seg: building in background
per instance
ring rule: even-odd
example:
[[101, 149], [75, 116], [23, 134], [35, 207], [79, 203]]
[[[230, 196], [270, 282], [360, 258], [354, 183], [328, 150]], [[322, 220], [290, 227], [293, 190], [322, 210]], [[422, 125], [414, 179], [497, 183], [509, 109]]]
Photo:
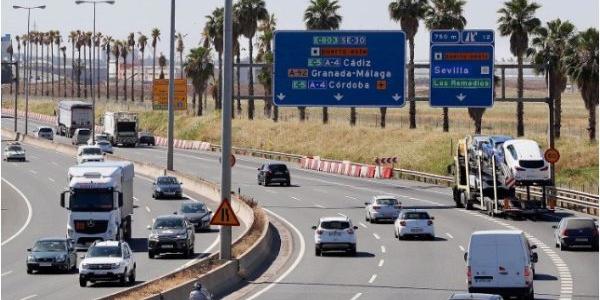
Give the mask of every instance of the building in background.
[[1, 37], [1, 58], [3, 62], [6, 61], [10, 61], [10, 57], [7, 51], [9, 44], [10, 46], [11, 40], [11, 36], [10, 34], [6, 34]]

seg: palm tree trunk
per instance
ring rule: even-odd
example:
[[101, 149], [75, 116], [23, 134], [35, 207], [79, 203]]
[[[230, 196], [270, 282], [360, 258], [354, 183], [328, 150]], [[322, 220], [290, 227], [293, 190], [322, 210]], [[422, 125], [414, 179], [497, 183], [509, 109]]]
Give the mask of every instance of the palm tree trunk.
[[51, 57], [51, 94], [54, 98], [55, 95], [54, 88], [55, 81], [54, 83], [54, 55], [53, 50], [54, 48], [53, 43], [50, 43]]
[[155, 73], [156, 57], [156, 47], [153, 47], [153, 57], [152, 74], [152, 80], [153, 82], [155, 78], [156, 80]]
[[61, 48], [57, 47], [57, 58], [58, 62], [57, 73], [57, 93], [59, 97], [61, 94], [61, 83], [60, 79], [61, 71], [60, 54], [60, 49]]
[[179, 51], [180, 61], [180, 78], [182, 79], [184, 78], [183, 61], [182, 52], [184, 51]]
[[222, 52], [219, 52], [218, 55], [218, 62], [219, 66], [218, 77], [218, 84], [219, 82], [217, 89], [218, 87], [217, 95], [218, 99], [217, 100], [217, 105], [216, 109], [219, 110], [221, 110], [222, 106]]
[[84, 70], [84, 79], [83, 77], [84, 83], [84, 98], [87, 98], [88, 86], [88, 74], [87, 72], [88, 64], [86, 63], [87, 59], [87, 48], [85, 44], [83, 47], [84, 65], [85, 66], [83, 72]]
[[196, 104], [197, 96], [194, 90], [193, 94], [192, 103], [193, 112], [195, 112]]
[[[10, 90], [9, 92], [11, 96], [13, 92], [13, 85], [11, 82], [10, 86]], [[13, 56], [11, 53], [9, 56], [10, 60], [10, 62], [13, 62]], [[16, 93], [18, 93], [18, 85], [16, 88]], [[18, 77], [18, 73], [16, 76]], [[17, 81], [15, 80], [15, 82], [19, 82]]]
[[[123, 93], [124, 91], [123, 101], [127, 102], [127, 79], [126, 56], [124, 58], [124, 76]], [[133, 70], [132, 71], [133, 73]]]
[[81, 48], [79, 48], [78, 51], [78, 56], [77, 75], [77, 96], [78, 98], [81, 97]]
[[97, 78], [96, 84], [97, 92], [96, 99], [100, 98], [101, 94], [100, 79], [100, 54], [101, 52], [100, 45], [97, 46], [96, 65], [96, 76], [97, 74], [96, 80]]
[[517, 87], [517, 126], [517, 136], [519, 137], [524, 136], [524, 125], [523, 121], [524, 115], [524, 106], [522, 101], [523, 95], [523, 60], [522, 55], [517, 57], [518, 70]]
[[443, 109], [443, 130], [444, 132], [448, 132], [449, 130], [449, 120], [448, 109], [449, 108], [445, 107]]
[[66, 69], [66, 51], [64, 51], [63, 54], [63, 96], [66, 97], [67, 97], [67, 92]]
[[115, 101], [118, 102], [118, 90], [119, 92], [118, 85], [119, 80], [118, 75], [118, 54], [115, 58]]
[[596, 113], [597, 105], [592, 105], [591, 109], [588, 109], [588, 132], [589, 140], [593, 143], [596, 139]]
[[135, 50], [133, 46], [132, 45], [131, 54], [131, 61], [132, 65], [131, 70], [131, 98], [130, 98], [133, 103], [134, 101], [134, 75], [135, 55]]
[[240, 79], [240, 66], [239, 68], [240, 61], [240, 57], [239, 48], [236, 54], [236, 64], [238, 64], [238, 66], [236, 69], [236, 81], [237, 93], [236, 97], [237, 101], [237, 114], [240, 115], [242, 114], [241, 97], [240, 99], [241, 94]]
[[202, 116], [203, 114], [203, 106], [202, 97], [203, 99], [202, 93], [197, 93], [196, 89], [194, 87], [194, 94], [198, 94], [198, 107], [197, 114], [198, 116]]
[[37, 42], [35, 45], [35, 78], [36, 82], [35, 87], [35, 94], [37, 97], [38, 91], [38, 85], [39, 83], [37, 79], [38, 77], [38, 63], [39, 59], [38, 54], [38, 48], [39, 46]]
[[145, 76], [144, 67], [144, 51], [141, 51], [141, 85], [140, 83], [141, 89], [141, 96], [140, 101], [143, 102], [144, 100], [144, 74]]
[[52, 84], [49, 88], [47, 84], [50, 80], [50, 70], [52, 63], [50, 59], [50, 51], [51, 47], [49, 46], [52, 44], [48, 44], [46, 48], [46, 71], [45, 75], [46, 79], [44, 82], [46, 82], [46, 94], [44, 95], [48, 96], [51, 94], [50, 93], [49, 89], [52, 88], [53, 90], [53, 88]]
[[273, 120], [274, 122], [278, 122], [279, 113], [278, 108], [278, 106], [274, 106], [273, 109]]
[[299, 120], [302, 122], [304, 122], [306, 118], [306, 107], [300, 106], [299, 108], [298, 106], [299, 114]]
[[109, 87], [110, 84], [109, 79], [109, 73], [110, 55], [110, 46], [108, 42], [107, 41], [106, 52], [106, 99], [108, 100], [110, 96], [109, 95], [110, 92]]
[[323, 124], [327, 124], [329, 119], [328, 111], [328, 107], [322, 107], [322, 122]]
[[381, 117], [380, 122], [380, 126], [381, 128], [385, 128], [386, 124], [386, 119], [387, 107], [380, 107], [380, 113]]
[[[251, 67], [250, 66], [248, 75], [249, 77], [249, 81], [248, 88], [249, 96], [254, 96], [254, 87], [253, 68]], [[248, 100], [248, 118], [249, 120], [253, 120], [254, 116], [254, 99], [250, 98]], [[248, 41], [249, 57], [249, 61], [251, 65], [253, 62], [253, 50], [252, 37], [250, 37]]]
[[409, 111], [409, 123], [410, 121], [409, 129], [416, 129], [416, 111], [415, 90], [414, 67], [414, 37], [409, 38], [409, 46], [410, 52], [408, 74], [408, 89]]
[[351, 126], [355, 126], [356, 124], [356, 109], [355, 107], [351, 107], [350, 110], [350, 124]]
[[[41, 86], [41, 96], [44, 96], [44, 71], [44, 46], [42, 42], [40, 49], [41, 47], [41, 57], [42, 61], [41, 64], [41, 68], [40, 72], [41, 74], [40, 78], [40, 82], [37, 81], [37, 75], [36, 78], [36, 83], [39, 84], [41, 83], [40, 88]], [[37, 73], [37, 70], [36, 71]]]
[[72, 44], [72, 48], [71, 65], [72, 65], [71, 72], [71, 97], [73, 97], [74, 93], [74, 85], [75, 81], [74, 72], [75, 67], [74, 66], [75, 43], [73, 41]]

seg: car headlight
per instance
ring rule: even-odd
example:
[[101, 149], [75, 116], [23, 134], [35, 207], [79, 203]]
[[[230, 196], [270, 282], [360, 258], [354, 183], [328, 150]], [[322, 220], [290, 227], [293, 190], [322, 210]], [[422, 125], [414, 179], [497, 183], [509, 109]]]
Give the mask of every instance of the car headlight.
[[63, 255], [56, 257], [56, 262], [64, 262], [66, 259], [66, 255]]
[[67, 230], [67, 236], [68, 238], [72, 238], [74, 234], [74, 230], [72, 228], [68, 227]]
[[156, 187], [156, 191], [161, 192], [162, 190], [162, 188], [160, 187]]
[[158, 240], [158, 234], [150, 234], [149, 236], [149, 240]]
[[34, 262], [35, 260], [35, 259], [32, 255], [28, 255], [27, 257], [27, 261], [30, 262]]
[[176, 238], [179, 239], [187, 239], [187, 234], [180, 234], [182, 235], [177, 235]]
[[120, 267], [120, 263], [112, 263], [111, 266], [112, 269], [116, 269]]
[[81, 268], [86, 269], [90, 268], [89, 267], [89, 264], [87, 263], [82, 263], [81, 266]]

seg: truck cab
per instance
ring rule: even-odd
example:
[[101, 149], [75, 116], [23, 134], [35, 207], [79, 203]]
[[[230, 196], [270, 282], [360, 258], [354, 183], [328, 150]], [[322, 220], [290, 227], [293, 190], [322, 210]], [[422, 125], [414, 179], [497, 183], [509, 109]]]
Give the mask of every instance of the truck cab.
[[61, 194], [60, 204], [69, 211], [67, 230], [67, 237], [74, 240], [77, 248], [86, 248], [96, 240], [122, 240], [131, 238], [131, 215], [133, 211], [133, 183], [134, 171], [132, 162], [93, 162], [71, 167], [69, 171], [69, 189]]
[[113, 146], [121, 145], [126, 146], [135, 146], [138, 142], [138, 117], [137, 113], [129, 112], [105, 112], [104, 117], [104, 131], [107, 135], [109, 140]]

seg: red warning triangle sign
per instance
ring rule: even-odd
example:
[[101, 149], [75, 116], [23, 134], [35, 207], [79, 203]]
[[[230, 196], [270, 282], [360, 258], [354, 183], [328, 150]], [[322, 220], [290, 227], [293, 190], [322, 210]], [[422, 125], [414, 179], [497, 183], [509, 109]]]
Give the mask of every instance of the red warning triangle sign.
[[233, 210], [229, 201], [225, 199], [220, 205], [214, 214], [210, 222], [210, 225], [239, 226], [241, 226]]

